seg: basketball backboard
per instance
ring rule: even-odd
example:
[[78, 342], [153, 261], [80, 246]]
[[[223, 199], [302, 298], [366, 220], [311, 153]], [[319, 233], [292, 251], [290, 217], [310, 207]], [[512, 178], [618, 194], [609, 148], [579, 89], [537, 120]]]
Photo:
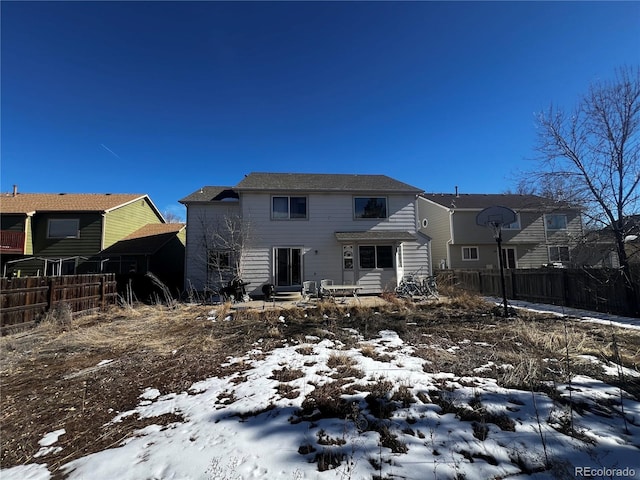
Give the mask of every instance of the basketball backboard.
[[517, 213], [508, 207], [500, 206], [493, 206], [484, 209], [476, 216], [476, 223], [481, 226], [490, 227], [496, 227], [513, 223], [517, 221]]
[[477, 224], [491, 229], [496, 239], [501, 238], [501, 230], [503, 225], [507, 225], [517, 221], [517, 213], [508, 207], [500, 206], [491, 206], [483, 210], [477, 215], [476, 220]]

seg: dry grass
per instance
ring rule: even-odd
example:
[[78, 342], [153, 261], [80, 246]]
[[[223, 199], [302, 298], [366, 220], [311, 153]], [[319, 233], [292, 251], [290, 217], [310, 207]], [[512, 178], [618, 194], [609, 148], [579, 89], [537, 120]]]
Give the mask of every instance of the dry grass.
[[[117, 424], [108, 424], [116, 413], [135, 408], [144, 389], [152, 386], [163, 393], [187, 391], [195, 381], [240, 372], [237, 382], [242, 382], [242, 372], [250, 367], [246, 363], [227, 364], [228, 356], [241, 356], [252, 350], [259, 339], [263, 353], [296, 339], [301, 343], [300, 354], [314, 354], [305, 337], [331, 338], [345, 344], [345, 348], [358, 347], [364, 355], [385, 360], [360, 341], [378, 336], [379, 330], [394, 330], [427, 361], [425, 369], [430, 372], [452, 372], [459, 375], [494, 376], [502, 385], [536, 387], [545, 379], [561, 380], [567, 377], [565, 354], [569, 351], [571, 374], [584, 373], [616, 383], [578, 356], [586, 354], [605, 360], [614, 360], [613, 335], [624, 364], [629, 368], [640, 369], [640, 333], [606, 326], [567, 321], [567, 335], [563, 321], [555, 317], [523, 314], [514, 320], [493, 316], [492, 306], [466, 293], [437, 304], [411, 304], [403, 300], [376, 307], [343, 306], [330, 302], [319, 302], [317, 308], [235, 310], [228, 304], [217, 307], [188, 305], [115, 308], [109, 312], [67, 319], [62, 311], [32, 330], [1, 338], [0, 390], [2, 443], [0, 464], [3, 468], [44, 459], [33, 459], [43, 434], [62, 428], [68, 432], [60, 438], [62, 453], [45, 457], [56, 479], [58, 467], [76, 458], [114, 446], [146, 424], [134, 415]], [[318, 409], [322, 415], [344, 418], [352, 411], [341, 396], [362, 374], [353, 359], [345, 354], [336, 354], [328, 361], [335, 372], [331, 382], [317, 387], [304, 398], [302, 415]], [[384, 418], [394, 406], [415, 401], [408, 387], [393, 388], [382, 379], [370, 379], [368, 404], [378, 408], [379, 418]], [[286, 384], [304, 373], [284, 366], [273, 375], [280, 382], [278, 393], [285, 398], [296, 398], [300, 392]], [[640, 398], [640, 385], [627, 378], [624, 389]], [[173, 416], [152, 419], [153, 423], [179, 421]], [[478, 374], [477, 367], [492, 364]], [[104, 359], [112, 362], [98, 367]], [[394, 443], [392, 433], [387, 443]]]

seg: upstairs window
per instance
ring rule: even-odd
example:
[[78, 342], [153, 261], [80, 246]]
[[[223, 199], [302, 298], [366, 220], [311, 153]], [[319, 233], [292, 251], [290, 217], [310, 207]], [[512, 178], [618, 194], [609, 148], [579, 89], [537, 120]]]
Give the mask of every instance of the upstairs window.
[[516, 221], [512, 223], [508, 224], [503, 224], [502, 227], [503, 230], [519, 230], [521, 229], [520, 220], [520, 216], [519, 212], [516, 216]]
[[307, 197], [280, 196], [274, 196], [272, 199], [272, 219], [307, 219]]
[[565, 214], [546, 214], [545, 217], [545, 225], [547, 230], [567, 230], [567, 218]]
[[387, 218], [387, 198], [383, 197], [354, 197], [354, 218], [358, 219], [381, 218]]
[[79, 219], [51, 219], [48, 221], [47, 238], [53, 239], [57, 239], [80, 238], [79, 225]]

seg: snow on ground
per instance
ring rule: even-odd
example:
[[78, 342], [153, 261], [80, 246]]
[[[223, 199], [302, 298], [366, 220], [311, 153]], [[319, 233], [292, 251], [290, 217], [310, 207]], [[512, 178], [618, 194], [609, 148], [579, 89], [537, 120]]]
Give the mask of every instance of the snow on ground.
[[[112, 423], [134, 414], [150, 419], [167, 413], [179, 414], [185, 420], [167, 425], [148, 425], [117, 446], [64, 464], [63, 471], [70, 480], [117, 480], [364, 479], [376, 478], [485, 480], [495, 478], [526, 479], [579, 478], [586, 467], [596, 472], [595, 478], [640, 478], [640, 403], [623, 394], [623, 412], [618, 388], [586, 376], [575, 376], [570, 385], [554, 385], [557, 396], [577, 402], [582, 408], [572, 410], [544, 393], [502, 388], [492, 379], [482, 377], [483, 366], [479, 364], [476, 377], [457, 377], [452, 374], [426, 374], [423, 360], [392, 331], [381, 331], [375, 340], [361, 341], [358, 349], [347, 349], [340, 342], [308, 336], [305, 343], [288, 345], [265, 354], [258, 343], [245, 356], [227, 359], [229, 364], [248, 365], [244, 371], [222, 378], [212, 378], [193, 384], [188, 391], [163, 395], [151, 386], [142, 393], [136, 410], [116, 414]], [[336, 359], [346, 360], [364, 373], [364, 377], [348, 379], [354, 389], [343, 395], [352, 409], [342, 416], [326, 417], [319, 408], [307, 408], [302, 415], [303, 400], [315, 389], [334, 381]], [[46, 480], [51, 477], [45, 465], [30, 464], [1, 471], [1, 480]], [[64, 430], [46, 434], [41, 443], [44, 448], [54, 448]], [[285, 383], [300, 394], [292, 400], [278, 393], [278, 387]], [[285, 367], [302, 375], [284, 382], [277, 379]], [[376, 412], [376, 407], [390, 407], [386, 415]], [[568, 435], [572, 421], [575, 435]]]
[[[525, 309], [542, 313], [549, 313], [561, 316], [566, 316], [578, 319], [586, 322], [599, 323], [608, 325], [613, 324], [618, 327], [625, 328], [640, 329], [640, 318], [636, 318], [584, 310], [556, 305], [534, 303], [521, 300], [514, 300], [508, 299], [508, 305], [512, 307]], [[485, 297], [488, 301], [496, 303], [498, 305], [503, 305], [503, 300], [496, 297]]]

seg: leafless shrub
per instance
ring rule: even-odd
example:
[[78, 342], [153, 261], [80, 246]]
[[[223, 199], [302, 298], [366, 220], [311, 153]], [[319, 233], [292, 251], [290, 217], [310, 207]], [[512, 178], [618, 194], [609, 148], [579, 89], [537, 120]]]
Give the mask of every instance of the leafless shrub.
[[300, 395], [300, 391], [294, 387], [288, 384], [284, 383], [280, 383], [276, 388], [277, 393], [283, 398], [292, 399], [298, 398]]
[[285, 366], [280, 370], [274, 370], [270, 378], [276, 380], [280, 382], [289, 382], [295, 380], [304, 376], [304, 372], [299, 369], [293, 369]]
[[51, 325], [60, 330], [65, 330], [71, 326], [73, 314], [71, 307], [67, 302], [58, 302], [45, 314], [44, 323]]
[[341, 465], [345, 458], [345, 454], [341, 452], [329, 449], [325, 449], [321, 452], [316, 454], [313, 462], [318, 464], [318, 471], [322, 472], [328, 470], [337, 468]]
[[301, 406], [302, 410], [301, 415], [310, 415], [317, 410], [319, 413], [317, 418], [345, 418], [350, 411], [350, 407], [346, 401], [341, 397], [342, 393], [342, 388], [346, 382], [343, 381], [333, 381], [316, 387], [313, 391], [308, 394], [303, 401]]
[[411, 387], [407, 385], [401, 384], [396, 391], [392, 394], [392, 400], [399, 402], [403, 408], [408, 408], [412, 403], [416, 403], [416, 400], [411, 391]]
[[408, 448], [406, 443], [399, 439], [397, 435], [393, 434], [387, 426], [382, 426], [376, 430], [380, 435], [380, 441], [382, 446], [390, 449], [394, 453], [408, 453]]

